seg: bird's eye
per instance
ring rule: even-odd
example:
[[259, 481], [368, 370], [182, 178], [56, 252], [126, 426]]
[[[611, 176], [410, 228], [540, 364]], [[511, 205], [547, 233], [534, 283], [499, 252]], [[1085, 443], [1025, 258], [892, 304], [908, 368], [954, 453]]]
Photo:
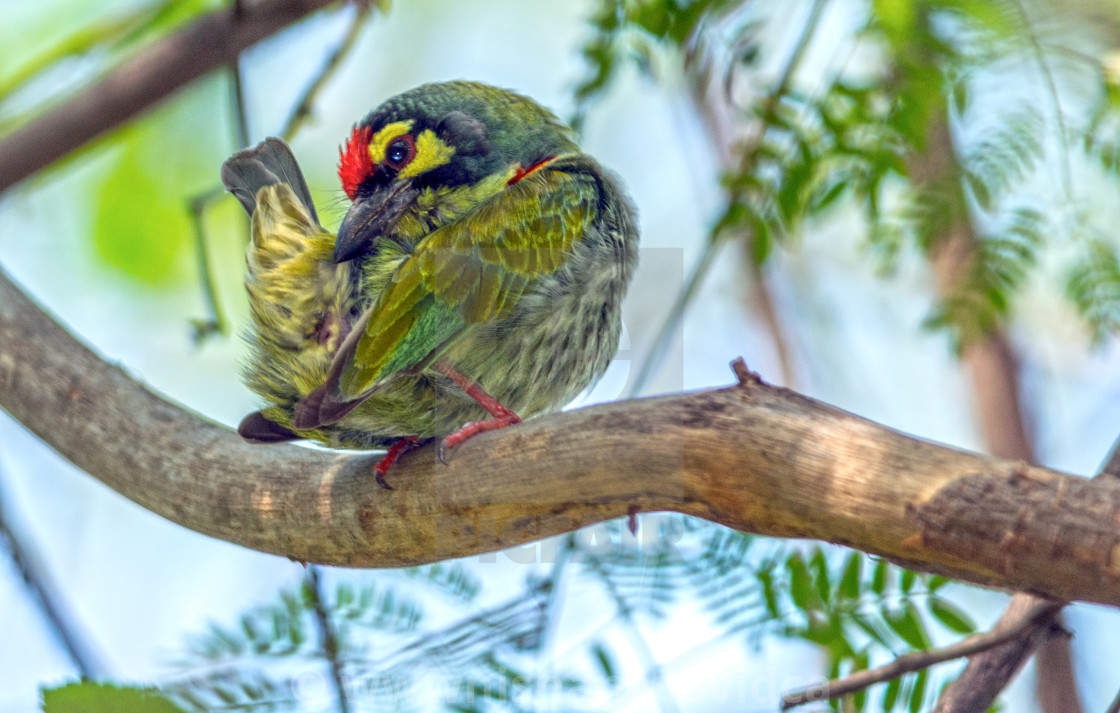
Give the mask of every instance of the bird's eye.
[[412, 135], [405, 135], [391, 141], [386, 148], [384, 162], [387, 166], [396, 170], [402, 169], [414, 158], [415, 152], [415, 145]]

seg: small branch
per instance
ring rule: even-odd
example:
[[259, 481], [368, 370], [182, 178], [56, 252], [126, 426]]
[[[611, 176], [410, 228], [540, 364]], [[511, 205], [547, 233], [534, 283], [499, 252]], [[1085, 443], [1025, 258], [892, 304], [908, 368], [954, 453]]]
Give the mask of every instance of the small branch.
[[906, 654], [883, 666], [857, 672], [849, 676], [788, 694], [782, 698], [780, 709], [785, 710], [808, 703], [832, 699], [868, 688], [874, 684], [890, 680], [911, 672], [921, 670], [943, 662], [969, 656], [996, 647], [1020, 636], [1029, 628], [1036, 625], [1043, 617], [1050, 617], [1062, 607], [1061, 603], [1037, 600], [1023, 616], [1007, 623], [1001, 622], [990, 631], [972, 636], [944, 648]]
[[14, 565], [24, 581], [33, 600], [42, 613], [46, 624], [50, 628], [82, 678], [88, 678], [106, 674], [101, 665], [75, 624], [64, 613], [65, 607], [57, 595], [57, 589], [50, 580], [48, 573], [40, 566], [41, 558], [34, 552], [27, 539], [18, 533], [7, 516], [2, 491], [0, 489], [0, 539], [7, 544]]
[[197, 345], [211, 335], [228, 333], [228, 322], [222, 308], [209, 256], [204, 219], [207, 206], [220, 196], [224, 195], [224, 188], [218, 186], [189, 200], [188, 210], [190, 217], [196, 257], [203, 296], [206, 303], [207, 318], [192, 320], [193, 333], [192, 341]]
[[233, 8], [227, 7], [206, 14], [133, 55], [103, 78], [0, 140], [0, 193], [104, 133], [126, 122], [193, 80], [234, 60], [242, 50], [301, 18], [330, 4], [334, 0], [244, 0], [240, 17], [236, 17]]
[[[995, 628], [1018, 626], [1026, 620], [1028, 625], [1016, 636], [1000, 646], [971, 657], [962, 674], [942, 691], [932, 713], [958, 713], [987, 711], [998, 696], [1006, 687], [1035, 649], [1051, 635], [1054, 616], [1059, 612], [1065, 602], [1045, 602], [1029, 595], [1016, 595], [1000, 619]], [[1046, 605], [1053, 607], [1040, 613], [1037, 607]]]
[[[208, 255], [204, 216], [210, 205], [226, 193], [220, 184], [192, 198], [189, 203], [195, 247], [203, 293], [206, 303], [208, 318], [193, 320], [193, 340], [197, 345], [210, 336], [228, 333], [228, 323], [221, 306]], [[358, 2], [346, 33], [297, 102], [279, 134], [283, 139], [290, 142], [306, 123], [320, 94], [353, 46], [373, 6], [367, 2]], [[242, 90], [240, 66], [234, 62], [234, 95], [238, 129], [235, 143], [240, 147], [248, 146], [250, 142]]]
[[318, 566], [308, 565], [306, 573], [306, 584], [313, 598], [313, 611], [320, 630], [320, 642], [326, 659], [329, 665], [338, 703], [339, 713], [349, 713], [350, 707], [339, 649], [339, 643], [326, 606]]
[[356, 9], [345, 34], [334, 50], [328, 57], [313, 80], [298, 101], [281, 130], [280, 136], [289, 142], [301, 130], [306, 122], [312, 115], [313, 109], [320, 93], [340, 66], [342, 61], [353, 48], [372, 10], [372, 3], [361, 2], [356, 4]]

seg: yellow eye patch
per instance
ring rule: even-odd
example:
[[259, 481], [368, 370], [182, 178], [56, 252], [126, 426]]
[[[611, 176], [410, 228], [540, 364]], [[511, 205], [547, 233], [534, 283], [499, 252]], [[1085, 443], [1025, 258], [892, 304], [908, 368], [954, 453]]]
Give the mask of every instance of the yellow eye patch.
[[455, 147], [447, 144], [440, 139], [433, 131], [426, 129], [415, 138], [415, 158], [397, 174], [402, 177], [413, 177], [419, 175], [449, 162], [455, 153]]
[[375, 134], [369, 145], [369, 154], [374, 166], [384, 162], [387, 146], [396, 138], [408, 133], [414, 122], [411, 120], [399, 122], [395, 122], [388, 124]]
[[[449, 162], [455, 153], [455, 147], [444, 142], [432, 130], [424, 129], [414, 139], [415, 153], [411, 161], [399, 171], [398, 176], [408, 178], [417, 176]], [[369, 155], [374, 165], [384, 164], [388, 147], [397, 138], [408, 134], [414, 124], [412, 120], [389, 123], [375, 134], [369, 145]]]

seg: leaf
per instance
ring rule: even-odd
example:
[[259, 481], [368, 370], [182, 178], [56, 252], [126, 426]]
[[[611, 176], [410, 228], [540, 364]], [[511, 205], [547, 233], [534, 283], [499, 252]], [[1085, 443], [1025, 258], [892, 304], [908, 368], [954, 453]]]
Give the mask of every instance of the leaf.
[[900, 587], [904, 593], [908, 593], [912, 590], [913, 586], [916, 581], [916, 573], [911, 570], [903, 569], [900, 579]]
[[152, 688], [123, 687], [107, 683], [88, 682], [72, 683], [52, 689], [43, 689], [41, 696], [43, 713], [183, 713], [181, 709]]
[[613, 688], [617, 686], [618, 681], [613, 660], [609, 652], [602, 644], [597, 642], [592, 647], [592, 653], [609, 686]]
[[95, 252], [107, 265], [140, 282], [161, 286], [184, 275], [183, 259], [190, 244], [190, 228], [184, 204], [175, 198], [163, 177], [149, 173], [141, 156], [145, 146], [136, 138], [131, 138], [126, 144], [124, 152], [101, 186], [96, 199], [96, 211], [93, 238]]
[[932, 595], [928, 601], [930, 612], [934, 617], [949, 629], [960, 634], [972, 634], [976, 629], [975, 625], [967, 614], [949, 601]]
[[926, 633], [919, 614], [912, 603], [907, 602], [900, 611], [886, 613], [884, 618], [890, 628], [914, 650], [924, 650], [928, 648], [928, 637]]
[[796, 606], [803, 611], [807, 611], [813, 608], [812, 578], [807, 566], [799, 552], [788, 557], [786, 564], [790, 577], [790, 596]]
[[841, 598], [852, 600], [858, 599], [860, 594], [861, 572], [863, 557], [859, 552], [851, 552], [847, 557], [843, 572], [839, 586], [839, 594]]
[[815, 553], [811, 561], [812, 574], [816, 587], [816, 592], [821, 602], [827, 605], [831, 597], [831, 590], [827, 559], [822, 549], [818, 548]]
[[884, 592], [887, 586], [888, 578], [888, 566], [886, 560], [879, 559], [873, 572], [872, 584], [871, 586], [874, 593], [881, 596]]
[[910, 713], [920, 713], [924, 700], [924, 696], [928, 681], [928, 669], [922, 669], [916, 675], [910, 696], [909, 709]]
[[890, 680], [885, 690], [882, 702], [882, 707], [884, 711], [892, 711], [898, 700], [901, 689], [902, 677], [897, 677]]

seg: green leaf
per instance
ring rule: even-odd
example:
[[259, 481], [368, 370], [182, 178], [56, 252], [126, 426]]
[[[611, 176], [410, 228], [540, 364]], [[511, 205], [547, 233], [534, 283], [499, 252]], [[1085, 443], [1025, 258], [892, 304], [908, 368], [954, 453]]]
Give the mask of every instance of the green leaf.
[[913, 686], [909, 703], [909, 709], [910, 713], [920, 713], [924, 700], [924, 696], [928, 681], [928, 669], [922, 669], [917, 674]]
[[886, 589], [888, 581], [888, 566], [886, 560], [879, 559], [873, 572], [872, 583], [872, 591], [876, 594], [881, 596]]
[[904, 593], [908, 593], [912, 590], [913, 586], [916, 581], [916, 574], [911, 570], [903, 569], [900, 579], [900, 587]]
[[807, 567], [800, 553], [795, 553], [788, 558], [786, 565], [790, 576], [790, 596], [796, 606], [803, 611], [807, 611], [813, 608], [812, 578]]
[[123, 687], [107, 683], [83, 682], [67, 684], [63, 686], [42, 691], [42, 709], [44, 713], [183, 713], [182, 710], [152, 688]]
[[822, 549], [818, 548], [811, 559], [812, 576], [816, 587], [816, 592], [821, 603], [827, 604], [830, 600], [831, 596], [831, 588], [827, 560], [825, 555]]
[[858, 599], [860, 594], [861, 572], [863, 557], [859, 552], [851, 552], [847, 557], [843, 572], [839, 586], [839, 594], [841, 598], [852, 600]]
[[592, 647], [592, 652], [601, 671], [609, 686], [612, 688], [616, 687], [618, 682], [612, 657], [607, 649], [600, 643], [595, 643]]
[[972, 634], [976, 629], [975, 625], [967, 614], [949, 601], [932, 595], [927, 602], [931, 613], [934, 617], [949, 629], [960, 634]]
[[898, 700], [901, 689], [902, 677], [896, 677], [889, 681], [884, 693], [882, 701], [882, 707], [884, 711], [892, 711]]
[[972, 171], [964, 173], [964, 177], [968, 186], [979, 206], [986, 212], [991, 212], [993, 205], [993, 199], [988, 186], [982, 177]]
[[124, 152], [102, 185], [96, 200], [96, 212], [93, 239], [95, 252], [106, 264], [139, 281], [153, 285], [163, 285], [184, 275], [184, 258], [192, 240], [184, 203], [177, 199], [162, 176], [150, 173], [142, 159], [144, 147], [139, 139], [133, 138], [126, 143]]
[[924, 650], [928, 648], [928, 637], [916, 608], [912, 603], [907, 602], [900, 611], [893, 612], [885, 614], [884, 619], [894, 632], [915, 650]]

